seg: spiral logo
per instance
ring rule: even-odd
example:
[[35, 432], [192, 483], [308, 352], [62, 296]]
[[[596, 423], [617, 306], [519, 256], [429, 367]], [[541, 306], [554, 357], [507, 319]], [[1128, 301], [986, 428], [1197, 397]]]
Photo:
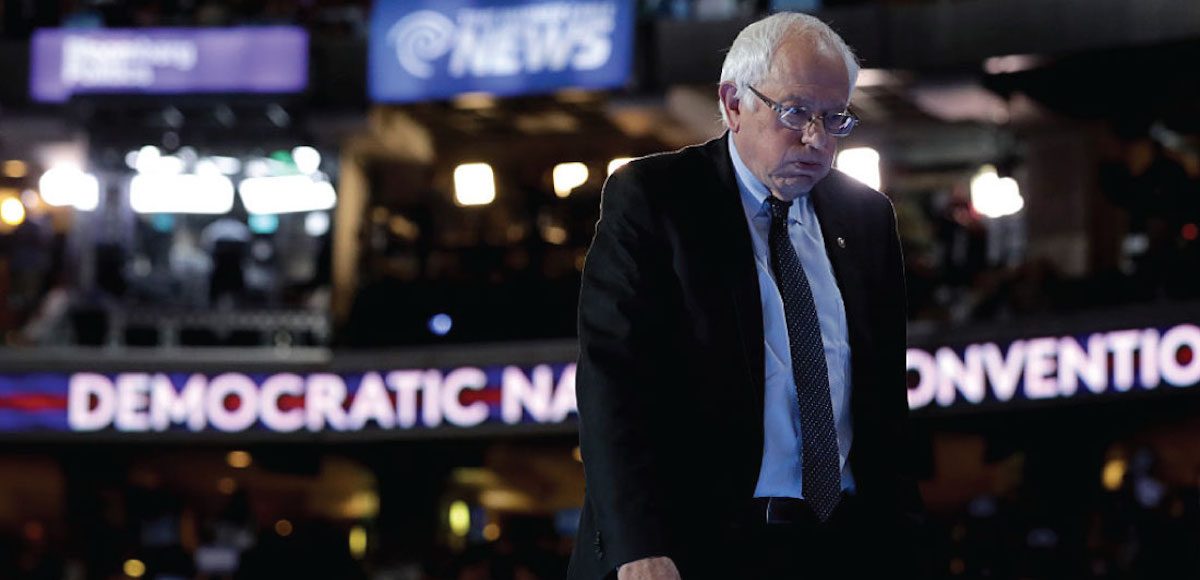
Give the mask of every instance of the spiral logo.
[[394, 46], [397, 60], [402, 67], [413, 76], [425, 79], [432, 77], [435, 69], [429, 63], [449, 53], [456, 28], [454, 22], [442, 14], [434, 11], [424, 10], [410, 14], [393, 25], [387, 33], [387, 42]]

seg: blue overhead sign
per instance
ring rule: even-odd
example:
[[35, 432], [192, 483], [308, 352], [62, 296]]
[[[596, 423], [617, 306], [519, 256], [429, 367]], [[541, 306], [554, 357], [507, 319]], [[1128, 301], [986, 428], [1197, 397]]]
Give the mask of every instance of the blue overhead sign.
[[463, 93], [483, 92], [501, 96], [550, 92], [565, 88], [610, 88], [624, 85], [631, 69], [634, 19], [634, 0], [378, 0], [373, 11], [369, 44], [369, 91], [373, 101], [399, 103], [450, 98]]

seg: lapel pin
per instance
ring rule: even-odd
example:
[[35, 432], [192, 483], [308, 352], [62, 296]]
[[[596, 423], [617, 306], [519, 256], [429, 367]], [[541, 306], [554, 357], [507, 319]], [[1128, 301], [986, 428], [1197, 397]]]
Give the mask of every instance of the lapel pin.
[[846, 244], [844, 238], [840, 237], [837, 237], [836, 240], [837, 243], [840, 248], [845, 248]]

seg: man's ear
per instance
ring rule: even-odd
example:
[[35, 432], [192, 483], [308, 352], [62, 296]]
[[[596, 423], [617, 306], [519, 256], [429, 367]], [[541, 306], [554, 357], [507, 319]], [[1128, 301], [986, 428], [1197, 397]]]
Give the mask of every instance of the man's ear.
[[719, 98], [723, 108], [730, 130], [735, 133], [739, 131], [741, 110], [740, 97], [736, 95], [736, 86], [732, 83], [722, 83], [718, 89]]

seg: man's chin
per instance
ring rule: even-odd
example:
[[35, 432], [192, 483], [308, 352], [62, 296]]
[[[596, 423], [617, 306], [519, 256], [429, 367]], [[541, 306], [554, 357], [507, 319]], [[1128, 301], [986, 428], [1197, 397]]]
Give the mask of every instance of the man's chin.
[[816, 181], [810, 176], [796, 176], [798, 177], [780, 178], [775, 179], [775, 188], [777, 192], [789, 200], [793, 199], [810, 191]]

